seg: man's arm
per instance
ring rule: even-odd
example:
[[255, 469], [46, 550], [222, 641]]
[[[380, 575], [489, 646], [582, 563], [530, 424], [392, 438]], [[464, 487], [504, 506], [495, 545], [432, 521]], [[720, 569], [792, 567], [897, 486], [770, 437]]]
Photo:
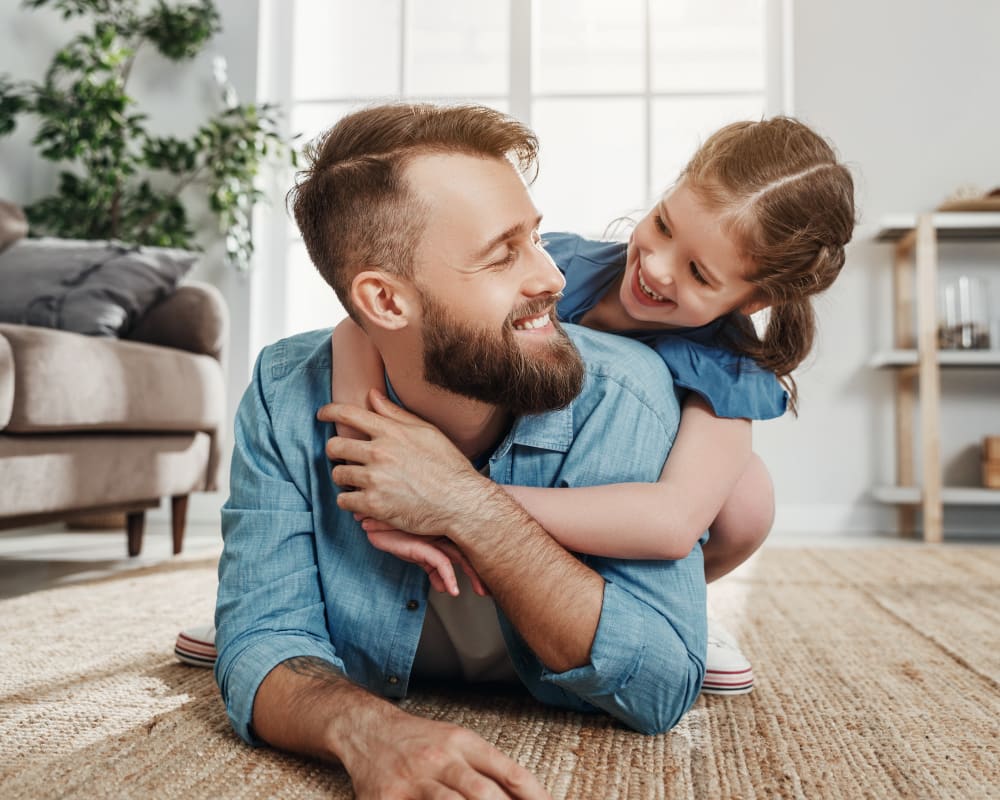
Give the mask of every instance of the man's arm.
[[262, 357], [237, 415], [230, 498], [223, 511], [224, 552], [221, 560], [217, 620], [219, 657], [215, 671], [233, 726], [243, 738], [344, 764], [360, 798], [434, 797], [448, 789], [464, 797], [544, 798], [548, 796], [531, 774], [469, 730], [409, 715], [351, 681], [327, 630], [309, 501], [291, 479], [272, 421], [272, 411], [263, 378]]
[[[670, 729], [697, 698], [704, 672], [705, 626], [705, 585], [700, 546], [680, 561], [625, 561], [590, 557], [585, 564], [564, 550], [499, 488], [483, 478], [437, 429], [382, 399], [372, 397], [375, 414], [337, 405], [323, 407], [319, 418], [350, 423], [374, 438], [369, 442], [349, 442], [335, 437], [327, 443], [328, 456], [357, 463], [337, 466], [333, 472], [335, 482], [360, 487], [337, 500], [343, 508], [392, 523], [400, 529], [426, 535], [445, 532], [462, 547], [533, 656], [517, 668], [539, 700], [573, 708], [584, 708], [580, 702], [601, 708], [637, 730], [652, 734]], [[607, 428], [600, 421], [577, 432], [573, 446], [615, 462], [617, 466], [596, 471], [615, 480], [652, 480], [662, 463], [653, 457], [669, 446], [668, 431], [658, 422], [660, 433], [649, 438], [645, 473], [634, 470], [631, 456], [607, 451]], [[624, 395], [610, 401], [630, 420], [643, 413]]]
[[473, 733], [456, 725], [424, 719], [406, 713], [350, 682], [341, 672], [328, 663], [313, 657], [294, 657], [277, 666], [262, 683], [254, 706], [253, 723], [256, 734], [275, 747], [342, 763], [351, 777], [358, 799], [374, 799], [451, 796], [467, 798], [549, 798], [534, 776]]
[[[335, 466], [332, 478], [339, 484], [357, 487], [358, 491], [339, 494], [340, 507], [393, 524], [399, 529], [422, 535], [446, 535], [459, 546], [531, 649], [552, 672], [562, 672], [587, 664], [601, 615], [605, 580], [554, 541], [526, 511], [496, 484], [471, 469], [468, 460], [432, 426], [394, 404], [375, 391], [369, 399], [376, 413], [340, 404], [325, 405], [318, 415], [321, 420], [346, 423], [370, 436], [371, 442], [334, 437], [326, 446], [329, 458], [357, 463]], [[420, 453], [420, 470], [412, 469], [413, 454]]]

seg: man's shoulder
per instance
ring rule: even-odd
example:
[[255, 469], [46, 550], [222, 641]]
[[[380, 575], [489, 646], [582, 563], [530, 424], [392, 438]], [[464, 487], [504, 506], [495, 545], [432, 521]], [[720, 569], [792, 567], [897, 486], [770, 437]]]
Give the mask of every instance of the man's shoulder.
[[271, 403], [277, 394], [300, 396], [311, 404], [329, 402], [331, 359], [330, 345], [331, 329], [321, 329], [297, 334], [277, 341], [264, 347], [258, 357], [255, 372], [264, 396]]
[[672, 377], [662, 359], [648, 346], [625, 337], [592, 330], [581, 326], [566, 324], [564, 328], [577, 348], [586, 366], [587, 380], [582, 395], [590, 394], [603, 395], [607, 393], [607, 387], [610, 383], [628, 393], [645, 406], [655, 409], [666, 410], [671, 418], [676, 414], [677, 402], [673, 389]]
[[259, 363], [261, 375], [269, 379], [279, 381], [301, 370], [329, 370], [331, 366], [330, 340], [333, 329], [327, 328], [297, 334], [281, 339], [264, 347], [259, 355]]
[[647, 377], [654, 379], [661, 373], [666, 381], [670, 381], [669, 373], [662, 360], [653, 349], [646, 345], [626, 337], [594, 330], [578, 325], [564, 324], [564, 328], [580, 353], [587, 367], [588, 372], [594, 375], [644, 383]]

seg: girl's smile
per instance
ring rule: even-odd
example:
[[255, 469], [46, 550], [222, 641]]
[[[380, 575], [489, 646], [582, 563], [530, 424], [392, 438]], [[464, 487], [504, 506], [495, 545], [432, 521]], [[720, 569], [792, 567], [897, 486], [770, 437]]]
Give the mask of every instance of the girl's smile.
[[699, 327], [738, 309], [745, 313], [757, 311], [761, 304], [751, 303], [755, 288], [745, 278], [750, 269], [735, 239], [720, 219], [718, 211], [707, 208], [697, 194], [681, 179], [637, 225], [630, 237], [625, 272], [616, 298], [622, 314], [631, 320], [630, 328], [660, 325], [667, 327]]

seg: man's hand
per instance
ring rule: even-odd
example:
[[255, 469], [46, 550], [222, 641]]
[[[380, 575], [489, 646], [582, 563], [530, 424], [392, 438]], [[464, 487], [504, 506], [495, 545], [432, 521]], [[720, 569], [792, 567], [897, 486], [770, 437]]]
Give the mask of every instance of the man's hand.
[[327, 441], [326, 454], [333, 461], [353, 462], [336, 466], [330, 474], [337, 485], [354, 487], [356, 491], [339, 493], [338, 504], [341, 508], [383, 521], [400, 530], [423, 536], [438, 536], [460, 523], [465, 510], [475, 505], [485, 489], [495, 486], [474, 469], [468, 460], [438, 429], [388, 400], [383, 394], [373, 390], [368, 397], [374, 412], [351, 405], [333, 403], [322, 407], [317, 414], [318, 420], [348, 425], [370, 437], [365, 441], [335, 436]]
[[455, 725], [414, 716], [353, 683], [333, 665], [317, 657], [306, 656], [287, 659], [271, 671], [262, 682], [254, 702], [253, 725], [256, 734], [275, 747], [341, 762], [351, 777], [357, 797], [366, 800], [430, 800], [434, 798], [492, 798], [524, 800], [552, 800], [533, 774], [471, 731]]
[[337, 501], [340, 507], [382, 521], [398, 529], [424, 536], [447, 536], [468, 558], [504, 613], [544, 665], [557, 674], [588, 664], [603, 606], [605, 579], [558, 544], [521, 506], [494, 483], [480, 474], [439, 430], [372, 391], [370, 401], [374, 412], [342, 404], [325, 405], [317, 414], [320, 420], [346, 423], [370, 436], [370, 441], [346, 440], [338, 436], [327, 441], [328, 457], [357, 463], [336, 465], [331, 474], [339, 485], [357, 487], [357, 491], [339, 493]]
[[452, 724], [430, 720], [398, 712], [398, 717], [368, 740], [366, 749], [357, 760], [345, 763], [359, 800], [466, 798], [473, 800], [516, 798], [527, 800], [552, 799], [534, 775], [471, 731]]

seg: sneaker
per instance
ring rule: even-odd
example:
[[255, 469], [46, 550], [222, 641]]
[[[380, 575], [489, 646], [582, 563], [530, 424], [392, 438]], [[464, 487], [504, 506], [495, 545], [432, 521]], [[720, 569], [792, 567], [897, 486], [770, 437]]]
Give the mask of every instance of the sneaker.
[[181, 662], [198, 667], [213, 668], [217, 658], [215, 643], [216, 629], [214, 625], [204, 625], [183, 630], [179, 633], [175, 642], [174, 654]]
[[703, 682], [702, 693], [709, 694], [732, 695], [746, 694], [752, 691], [754, 679], [751, 664], [740, 650], [734, 637], [715, 620], [709, 619], [708, 642], [705, 677]]

